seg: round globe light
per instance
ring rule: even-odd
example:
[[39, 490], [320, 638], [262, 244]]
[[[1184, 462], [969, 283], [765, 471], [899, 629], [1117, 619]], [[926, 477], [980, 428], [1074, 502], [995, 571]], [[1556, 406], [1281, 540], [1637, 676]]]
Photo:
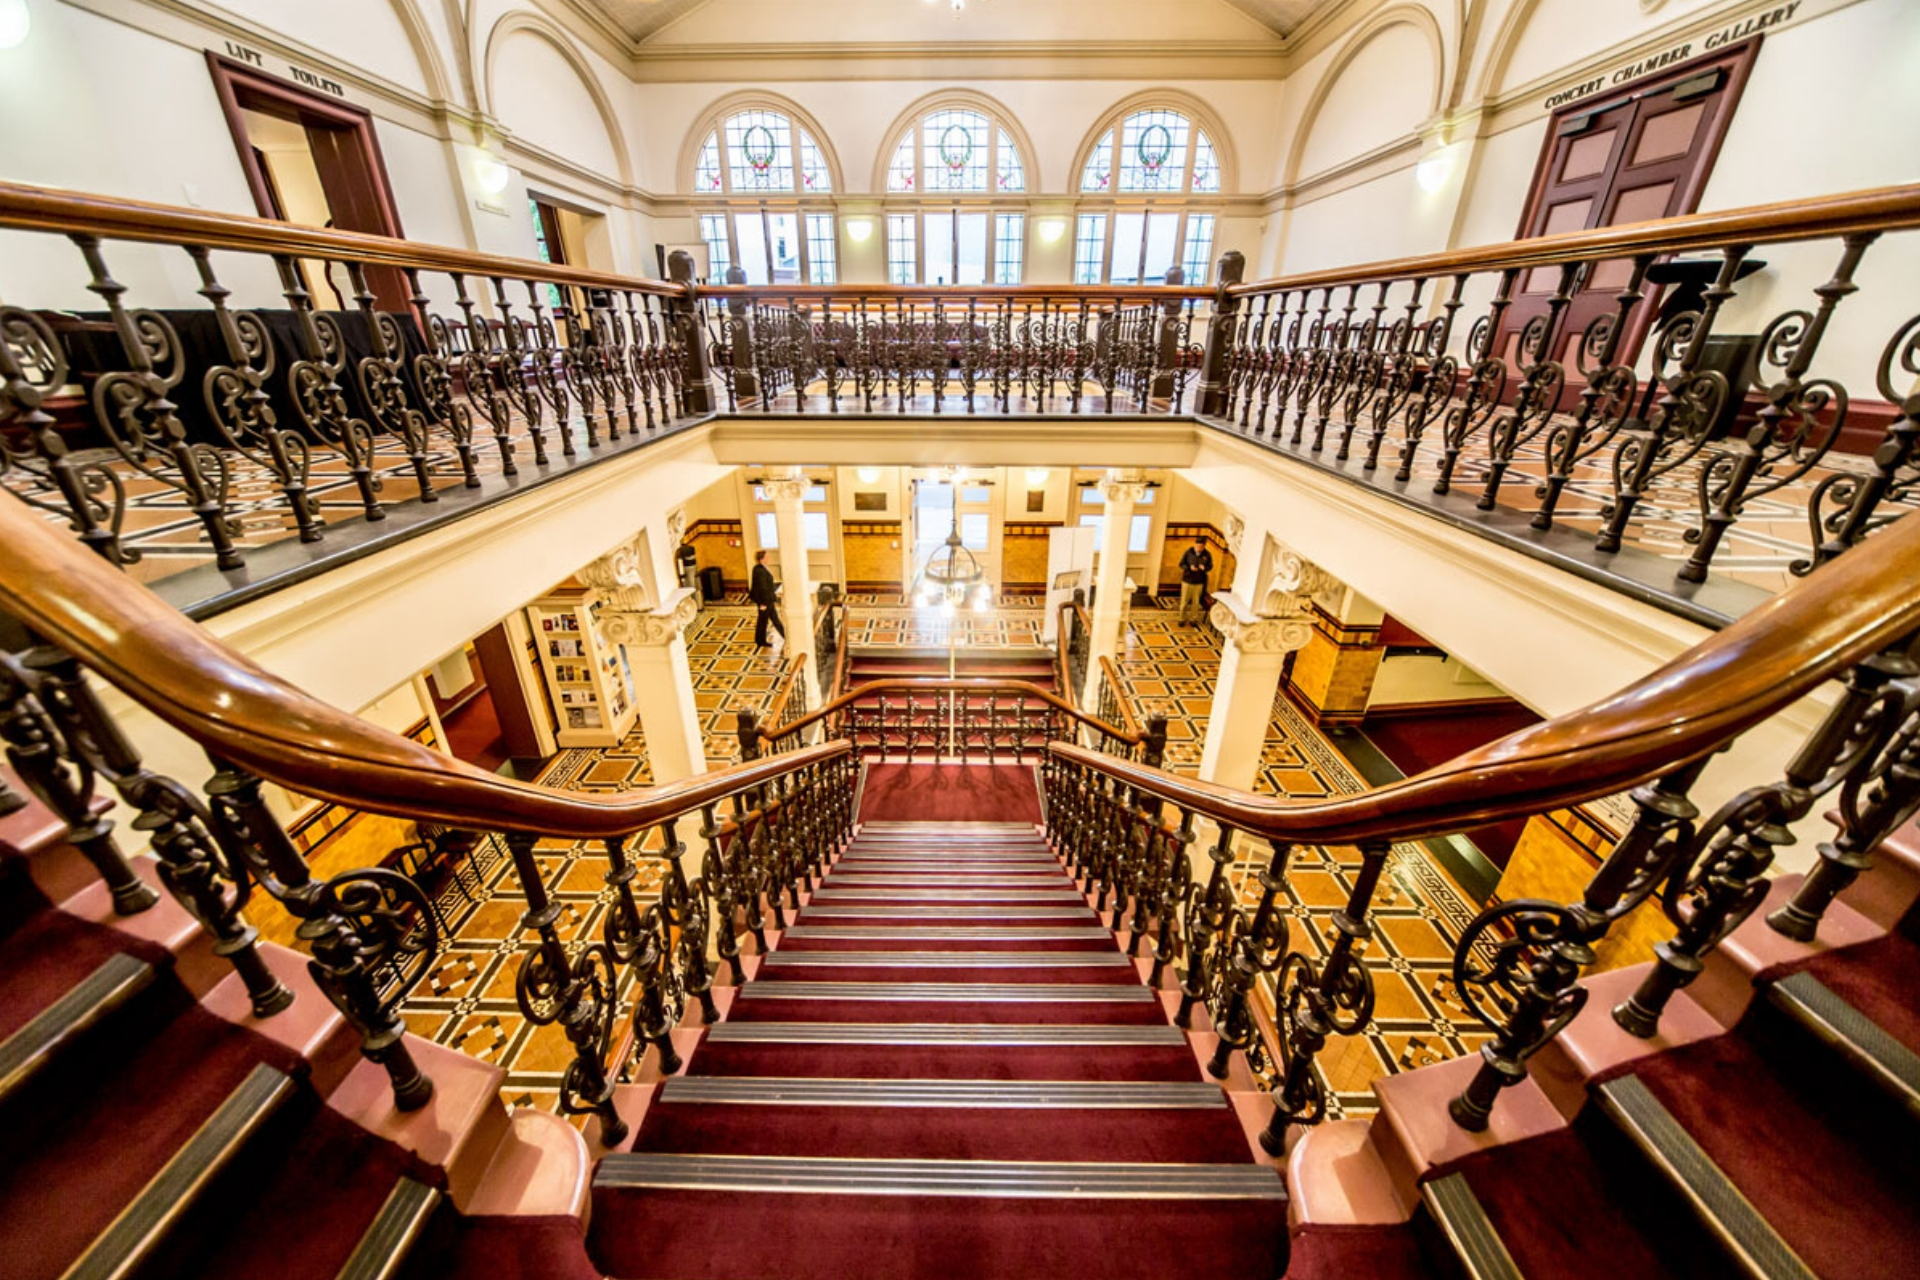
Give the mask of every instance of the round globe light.
[[0, 50], [16, 48], [25, 42], [31, 31], [31, 14], [27, 0], [0, 0]]

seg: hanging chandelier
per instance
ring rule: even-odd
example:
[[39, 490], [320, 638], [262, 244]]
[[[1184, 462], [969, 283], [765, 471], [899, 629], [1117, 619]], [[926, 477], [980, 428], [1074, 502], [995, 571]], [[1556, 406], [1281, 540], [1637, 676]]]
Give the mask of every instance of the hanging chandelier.
[[991, 607], [991, 590], [985, 580], [985, 570], [973, 552], [965, 546], [958, 528], [958, 469], [943, 468], [941, 482], [954, 487], [955, 492], [949, 533], [943, 544], [933, 550], [918, 575], [911, 597], [918, 607], [937, 607], [949, 617], [961, 606], [969, 604], [977, 611], [984, 612]]

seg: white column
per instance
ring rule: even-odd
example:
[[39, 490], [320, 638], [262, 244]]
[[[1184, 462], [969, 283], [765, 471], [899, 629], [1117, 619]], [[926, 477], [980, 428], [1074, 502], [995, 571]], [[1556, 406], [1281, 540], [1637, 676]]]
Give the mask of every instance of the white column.
[[623, 648], [632, 678], [634, 706], [645, 739], [650, 773], [656, 785], [705, 771], [705, 755], [683, 631], [697, 614], [698, 603], [695, 591], [677, 587], [656, 604], [651, 590], [642, 539], [638, 536], [579, 570], [575, 577], [598, 592], [604, 604], [602, 623], [607, 639]]
[[1215, 596], [1209, 617], [1226, 639], [1205, 736], [1199, 773], [1200, 779], [1251, 791], [1258, 769], [1287, 654], [1307, 645], [1313, 630], [1304, 609], [1295, 609], [1280, 617], [1257, 614], [1232, 592]]
[[1083, 705], [1088, 705], [1098, 688], [1098, 659], [1102, 656], [1117, 658], [1122, 650], [1122, 623], [1126, 610], [1127, 550], [1134, 507], [1146, 490], [1140, 471], [1132, 469], [1111, 469], [1099, 485], [1105, 501], [1101, 545], [1095, 576], [1095, 596], [1087, 674], [1087, 688], [1082, 695]]
[[645, 741], [651, 777], [656, 786], [706, 771], [706, 758], [683, 630], [697, 614], [698, 602], [693, 589], [676, 589], [660, 609], [643, 613], [608, 613], [604, 625], [609, 638], [622, 645], [632, 675], [635, 706]]
[[777, 551], [782, 587], [782, 620], [786, 628], [785, 656], [796, 658], [810, 655], [812, 646], [813, 591], [810, 579], [803, 518], [805, 497], [811, 485], [801, 468], [793, 467], [780, 472], [770, 472], [761, 486], [774, 504], [778, 539]]

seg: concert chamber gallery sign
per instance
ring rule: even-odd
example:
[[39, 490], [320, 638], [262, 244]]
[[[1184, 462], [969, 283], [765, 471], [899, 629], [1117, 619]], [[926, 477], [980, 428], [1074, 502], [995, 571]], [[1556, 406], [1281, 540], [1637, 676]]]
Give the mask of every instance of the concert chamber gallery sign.
[[1550, 111], [1611, 88], [1616, 88], [1684, 61], [1698, 54], [1711, 52], [1743, 39], [1787, 24], [1801, 7], [1801, 0], [1793, 0], [1739, 20], [1698, 40], [1690, 40], [1547, 97], [1543, 105]]

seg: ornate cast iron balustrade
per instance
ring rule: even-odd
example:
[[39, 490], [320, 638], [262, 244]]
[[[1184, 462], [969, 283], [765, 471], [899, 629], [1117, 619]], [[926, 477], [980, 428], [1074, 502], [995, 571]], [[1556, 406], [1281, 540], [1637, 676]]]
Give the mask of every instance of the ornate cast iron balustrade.
[[1203, 309], [1213, 292], [1184, 286], [1177, 267], [1162, 285], [1129, 288], [1102, 286], [709, 286], [698, 290], [710, 364], [720, 372], [727, 411], [808, 413], [1041, 414], [1178, 414], [1191, 407], [1202, 360]]
[[[713, 954], [740, 980], [739, 935], [763, 936], [767, 916], [778, 926], [851, 835], [857, 761], [844, 743], [829, 743], [623, 797], [591, 797], [503, 781], [326, 707], [234, 654], [19, 504], [0, 500], [0, 624], [0, 740], [20, 781], [64, 821], [124, 915], [153, 907], [155, 879], [197, 920], [244, 983], [257, 1017], [275, 1017], [296, 999], [262, 956], [255, 929], [241, 913], [256, 892], [274, 900], [296, 921], [313, 982], [360, 1036], [363, 1054], [388, 1072], [399, 1109], [424, 1107], [434, 1090], [409, 1051], [400, 1010], [445, 943], [439, 898], [455, 886], [428, 887], [391, 866], [357, 867], [318, 881], [261, 793], [263, 780], [356, 809], [472, 833], [479, 848], [503, 837], [528, 906], [521, 924], [535, 945], [516, 971], [516, 999], [529, 1022], [562, 1026], [575, 1052], [561, 1085], [562, 1110], [598, 1116], [609, 1144], [626, 1132], [611, 1099], [632, 1047], [656, 1046], [666, 1071], [677, 1066], [670, 1033], [692, 1000], [715, 1019]], [[107, 712], [86, 677], [90, 669], [207, 748], [213, 775], [201, 788], [149, 770]], [[594, 841], [605, 851], [612, 900], [601, 939], [567, 937], [564, 905], [548, 892], [540, 841]], [[131, 852], [94, 804], [99, 783], [109, 783], [133, 817], [128, 828], [151, 849], [151, 863]], [[644, 906], [636, 886], [642, 860], [660, 860], [659, 895]], [[684, 818], [701, 825], [696, 875], [677, 833]], [[388, 376], [392, 365], [377, 361], [367, 376]]]
[[[224, 569], [240, 568], [249, 549], [287, 537], [315, 543], [327, 537], [321, 497], [348, 497], [365, 521], [383, 520], [390, 500], [436, 501], [442, 489], [479, 487], [482, 467], [510, 475], [551, 464], [551, 448], [572, 459], [632, 436], [650, 436], [710, 407], [704, 366], [694, 367], [694, 315], [684, 286], [279, 223], [0, 184], [0, 225], [47, 233], [35, 276], [73, 311], [0, 307], [0, 484], [73, 531], [87, 547], [124, 566], [160, 551], [177, 558], [181, 537], [132, 539], [127, 515], [137, 503], [145, 526], [177, 509], [189, 543]], [[199, 283], [194, 295], [139, 298], [114, 273], [133, 263], [150, 280], [176, 256]], [[474, 444], [476, 422], [492, 433], [496, 458], [488, 460]], [[404, 279], [405, 290], [381, 292], [374, 285]]]
[[1744, 517], [1762, 554], [1782, 545], [1798, 522], [1806, 545], [1789, 567], [1802, 576], [1920, 503], [1920, 316], [1861, 327], [1861, 313], [1906, 316], [1912, 305], [1890, 273], [1873, 277], [1887, 235], [1920, 227], [1920, 186], [1645, 223], [1246, 284], [1238, 254], [1222, 260], [1222, 293], [1210, 319], [1198, 410], [1224, 429], [1399, 495], [1439, 504], [1469, 520], [1499, 511], [1524, 515], [1533, 529], [1574, 528], [1605, 558], [1642, 535], [1651, 546], [1682, 539], [1677, 590], [1704, 581]]
[[[1871, 867], [1873, 849], [1920, 811], [1920, 600], [1911, 589], [1920, 567], [1920, 522], [1904, 522], [1619, 694], [1385, 789], [1328, 802], [1290, 803], [1193, 782], [1077, 745], [1053, 744], [1044, 768], [1049, 836], [1136, 952], [1150, 940], [1156, 974], [1178, 964], [1183, 1026], [1203, 1005], [1220, 1044], [1209, 1070], [1224, 1078], [1237, 1051], [1273, 1092], [1276, 1113], [1263, 1142], [1278, 1153], [1290, 1127], [1315, 1124], [1326, 1115], [1326, 1086], [1313, 1065], [1330, 1036], [1358, 1034], [1373, 1014], [1373, 982], [1363, 960], [1374, 896], [1397, 843], [1451, 835], [1488, 821], [1524, 817], [1627, 792], [1636, 815], [1577, 902], [1509, 900], [1480, 913], [1457, 941], [1452, 979], [1463, 1004], [1492, 1034], [1475, 1077], [1450, 1107], [1456, 1124], [1483, 1129], [1502, 1089], [1526, 1078], [1529, 1060], [1565, 1028], [1587, 1001], [1580, 979], [1612, 925], [1640, 905], [1657, 902], [1675, 928], [1639, 988], [1611, 1014], [1633, 1036], [1654, 1036], [1670, 999], [1702, 972], [1712, 952], [1767, 899], [1777, 849], [1794, 841], [1792, 827], [1837, 800], [1837, 833], [1818, 847], [1818, 864], [1765, 925], [1799, 940], [1813, 937], [1832, 900]], [[1838, 682], [1829, 710], [1778, 778], [1761, 778], [1709, 811], [1694, 797], [1707, 761], [1745, 732], [1830, 680]], [[1296, 937], [1285, 889], [1290, 854], [1302, 845], [1353, 847], [1360, 856], [1350, 895], [1325, 938]], [[1275, 1035], [1262, 1035], [1262, 1014], [1270, 1013]]]
[[[1589, 539], [1595, 565], [1621, 567], [1637, 545], [1680, 560], [1677, 570], [1631, 569], [1649, 587], [1683, 599], [1736, 545], [1741, 563], [1803, 538], [1792, 570], [1806, 574], [1920, 503], [1920, 331], [1883, 242], [1920, 225], [1920, 187], [1903, 187], [1551, 237], [1247, 284], [1238, 254], [1223, 258], [1218, 287], [1154, 286], [696, 286], [684, 255], [667, 283], [247, 218], [0, 184], [0, 226], [42, 233], [50, 249], [35, 276], [77, 312], [0, 307], [0, 481], [115, 562], [175, 563], [187, 552], [232, 568], [266, 541], [325, 539], [328, 516], [383, 520], [391, 504], [595, 455], [712, 412], [815, 414], [1198, 415], [1215, 427], [1465, 520]], [[190, 296], [138, 297], [113, 273], [178, 257], [198, 284]], [[134, 502], [178, 519], [133, 539], [126, 516]]]
[[981, 678], [903, 678], [868, 682], [838, 696], [811, 713], [790, 718], [770, 729], [762, 726], [757, 711], [743, 710], [737, 720], [743, 758], [752, 759], [766, 751], [789, 751], [801, 746], [817, 724], [831, 724], [859, 756], [874, 760], [1019, 763], [1042, 757], [1049, 742], [1086, 740], [1111, 753], [1158, 764], [1165, 750], [1165, 717], [1153, 719], [1146, 728], [1127, 728], [1077, 710], [1068, 700], [1027, 682]]

